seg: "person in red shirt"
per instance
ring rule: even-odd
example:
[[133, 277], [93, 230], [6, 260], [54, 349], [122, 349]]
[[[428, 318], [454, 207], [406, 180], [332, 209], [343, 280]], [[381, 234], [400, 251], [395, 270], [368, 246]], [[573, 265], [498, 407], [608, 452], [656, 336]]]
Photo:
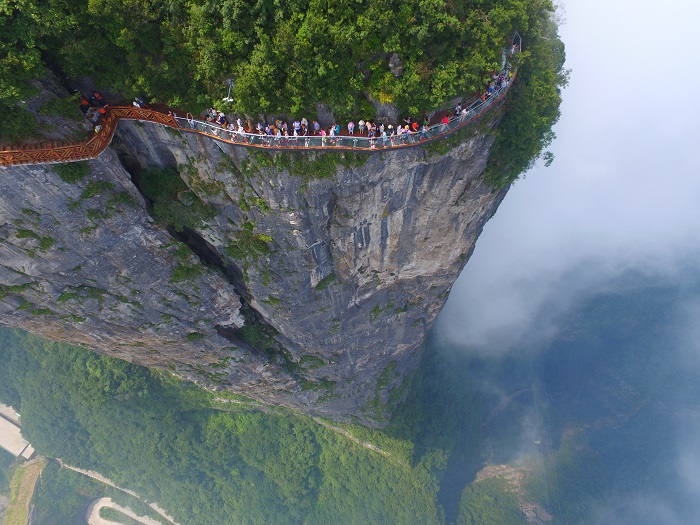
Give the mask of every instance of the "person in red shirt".
[[446, 114], [442, 119], [441, 121], [443, 130], [446, 128], [449, 123], [449, 118]]
[[95, 106], [97, 106], [102, 107], [106, 105], [106, 102], [103, 97], [99, 92], [95, 91], [93, 91], [93, 93], [91, 97], [91, 100]]

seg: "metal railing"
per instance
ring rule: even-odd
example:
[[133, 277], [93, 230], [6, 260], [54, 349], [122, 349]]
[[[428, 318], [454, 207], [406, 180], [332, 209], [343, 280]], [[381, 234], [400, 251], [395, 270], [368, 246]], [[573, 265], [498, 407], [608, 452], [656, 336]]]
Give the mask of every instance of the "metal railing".
[[444, 137], [469, 124], [485, 113], [493, 105], [503, 98], [512, 84], [513, 76], [507, 84], [496, 90], [484, 100], [480, 99], [466, 106], [459, 115], [453, 115], [447, 123], [440, 123], [429, 126], [425, 129], [392, 135], [380, 135], [372, 138], [359, 134], [330, 136], [312, 135], [288, 137], [238, 131], [225, 128], [218, 124], [187, 117], [174, 117], [181, 131], [201, 133], [216, 139], [242, 146], [262, 148], [307, 150], [331, 150], [335, 149], [373, 151], [419, 145]]

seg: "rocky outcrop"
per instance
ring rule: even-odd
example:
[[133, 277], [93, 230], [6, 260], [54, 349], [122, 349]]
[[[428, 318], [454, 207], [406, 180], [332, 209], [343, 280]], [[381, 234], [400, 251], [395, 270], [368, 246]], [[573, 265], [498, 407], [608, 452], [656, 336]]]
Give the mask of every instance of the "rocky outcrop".
[[[90, 163], [92, 174], [76, 184], [64, 183], [51, 167], [22, 167], [0, 170], [0, 322], [60, 340], [83, 344], [102, 353], [151, 366], [163, 367], [212, 388], [228, 389], [263, 402], [292, 407], [312, 414], [376, 425], [385, 420], [385, 402], [400, 395], [400, 386], [417, 366], [420, 344], [444, 303], [453, 284], [470, 255], [480, 231], [506, 193], [490, 188], [481, 177], [493, 139], [486, 123], [479, 124], [447, 153], [418, 148], [367, 155], [276, 153], [249, 150], [153, 124], [121, 122], [109, 151]], [[199, 227], [170, 233], [150, 218], [147, 203], [133, 183], [150, 167], [177, 167], [183, 180], [215, 214]]]

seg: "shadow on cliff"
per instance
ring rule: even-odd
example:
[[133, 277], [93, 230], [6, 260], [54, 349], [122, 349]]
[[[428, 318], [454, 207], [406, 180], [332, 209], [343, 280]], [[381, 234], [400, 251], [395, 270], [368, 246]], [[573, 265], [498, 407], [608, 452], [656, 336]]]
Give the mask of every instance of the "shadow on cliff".
[[[476, 474], [488, 462], [506, 462], [513, 459], [513, 451], [522, 452], [521, 438], [524, 421], [518, 416], [532, 403], [531, 386], [532, 374], [523, 357], [484, 359], [445, 342], [432, 332], [426, 342], [419, 370], [413, 380], [405, 401], [396, 409], [394, 417], [384, 432], [393, 437], [414, 443], [412, 462], [414, 466], [422, 464], [435, 470], [440, 482], [438, 501], [444, 510], [447, 524], [457, 518], [461, 494], [465, 487], [476, 479]], [[508, 392], [504, 392], [496, 385], [508, 385]]]

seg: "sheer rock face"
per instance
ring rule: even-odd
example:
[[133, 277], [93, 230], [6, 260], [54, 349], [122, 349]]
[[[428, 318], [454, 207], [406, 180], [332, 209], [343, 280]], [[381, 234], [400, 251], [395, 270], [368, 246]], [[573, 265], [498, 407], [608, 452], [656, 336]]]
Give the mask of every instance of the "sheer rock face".
[[[384, 403], [417, 365], [421, 343], [471, 252], [484, 224], [507, 192], [492, 190], [481, 178], [493, 138], [479, 130], [445, 155], [431, 155], [419, 148], [356, 157], [258, 152], [153, 125], [122, 122], [110, 150], [91, 164], [93, 174], [77, 184], [64, 183], [49, 167], [24, 167], [0, 170], [0, 322], [64, 341], [81, 343], [102, 353], [151, 366], [167, 367], [180, 375], [215, 388], [223, 388], [263, 401], [341, 420], [353, 419], [375, 425], [384, 421]], [[196, 255], [183, 256], [182, 246], [154, 222], [124, 166], [134, 173], [148, 166], [179, 167], [182, 178], [202, 201], [214, 207], [219, 215], [189, 234], [194, 250], [211, 264], [202, 272], [173, 283], [177, 265], [195, 266]], [[263, 352], [250, 347], [236, 329], [249, 322], [252, 316], [277, 330], [275, 347]], [[107, 181], [99, 195], [78, 200], [90, 183]], [[30, 228], [36, 235], [17, 233]]]

